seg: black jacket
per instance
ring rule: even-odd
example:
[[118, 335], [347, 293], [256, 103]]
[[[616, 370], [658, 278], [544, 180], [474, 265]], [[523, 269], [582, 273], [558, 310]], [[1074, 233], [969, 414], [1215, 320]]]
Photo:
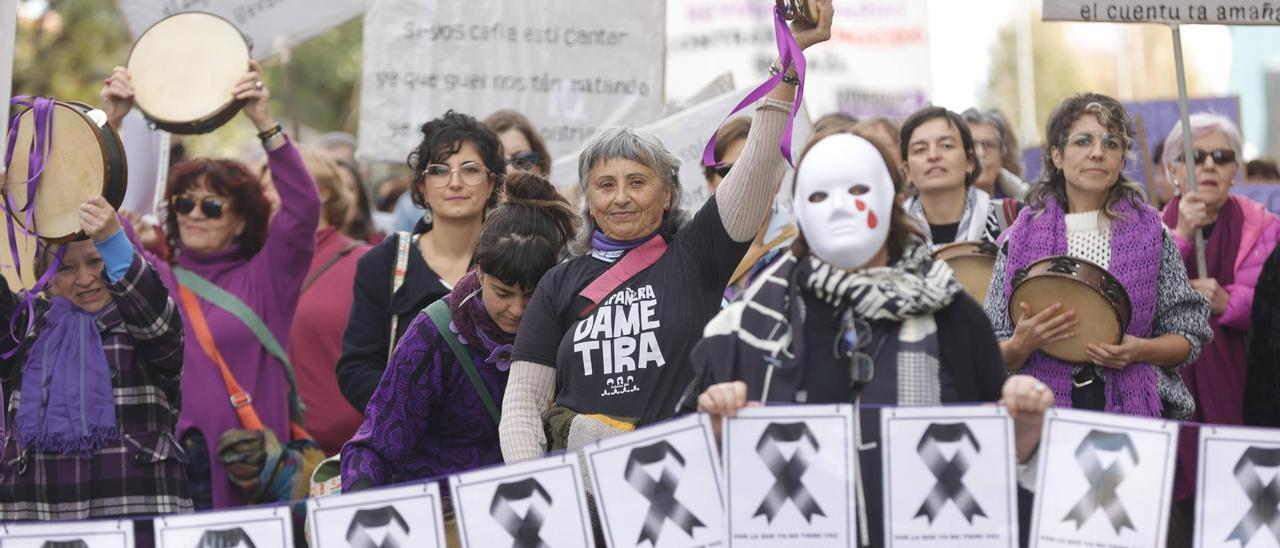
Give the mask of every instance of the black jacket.
[[1257, 281], [1252, 308], [1249, 334], [1243, 416], [1245, 425], [1271, 427], [1280, 427], [1280, 400], [1276, 396], [1276, 387], [1280, 385], [1280, 246], [1276, 246], [1266, 262]]

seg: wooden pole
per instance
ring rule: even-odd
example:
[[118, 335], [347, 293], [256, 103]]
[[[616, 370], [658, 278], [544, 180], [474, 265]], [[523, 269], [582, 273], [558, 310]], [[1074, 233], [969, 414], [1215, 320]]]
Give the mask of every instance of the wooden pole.
[[1155, 207], [1159, 207], [1155, 188], [1152, 181], [1153, 177], [1153, 172], [1150, 159], [1149, 143], [1146, 137], [1146, 131], [1144, 119], [1140, 114], [1135, 117], [1135, 122], [1138, 145], [1140, 149], [1139, 157], [1141, 158], [1144, 183], [1148, 198], [1148, 203]]
[[[1184, 161], [1186, 165], [1189, 192], [1193, 193], [1197, 191], [1198, 187], [1195, 171], [1194, 150], [1189, 119], [1189, 109], [1181, 39], [1179, 24], [1171, 25], [1174, 49], [1175, 64], [1179, 98], [1179, 107], [1183, 137]], [[1202, 229], [1196, 229], [1194, 239], [1194, 244], [1197, 272], [1197, 278], [1207, 278], [1204, 235]]]

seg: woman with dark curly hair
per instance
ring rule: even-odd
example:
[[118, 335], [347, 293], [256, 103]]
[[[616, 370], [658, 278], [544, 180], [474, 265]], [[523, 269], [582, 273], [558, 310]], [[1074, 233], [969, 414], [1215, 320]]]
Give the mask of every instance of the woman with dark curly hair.
[[429, 211], [431, 222], [420, 221], [412, 233], [404, 232], [390, 235], [361, 258], [357, 266], [350, 319], [343, 337], [342, 356], [337, 365], [338, 384], [344, 396], [356, 409], [363, 412], [382, 377], [393, 348], [420, 310], [448, 293], [474, 263], [473, 254], [487, 210], [496, 203], [507, 166], [497, 134], [471, 116], [451, 111], [421, 126], [423, 139], [408, 157], [408, 165], [414, 172], [410, 192], [415, 204]]

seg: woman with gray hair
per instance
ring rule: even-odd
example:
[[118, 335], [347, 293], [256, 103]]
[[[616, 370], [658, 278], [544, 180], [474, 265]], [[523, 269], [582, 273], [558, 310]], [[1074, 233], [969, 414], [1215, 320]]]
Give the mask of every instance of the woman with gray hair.
[[[682, 188], [677, 178], [679, 162], [654, 135], [627, 128], [605, 130], [590, 141], [579, 158], [579, 180], [584, 228], [570, 249], [575, 256], [548, 272], [538, 285], [517, 335], [499, 429], [502, 452], [507, 463], [539, 458], [549, 449], [575, 449], [599, 438], [673, 416], [681, 393], [694, 377], [688, 356], [707, 321], [719, 312], [725, 286], [746, 252], [770, 206], [785, 169], [778, 147], [796, 91], [786, 78], [758, 105], [743, 153], [714, 194], [687, 223], [681, 209]], [[803, 48], [830, 38], [831, 0], [819, 0], [820, 23], [792, 22], [792, 32]]]
[[971, 131], [981, 164], [981, 171], [975, 183], [976, 187], [995, 198], [1007, 197], [1022, 201], [1030, 187], [1021, 177], [1021, 170], [1020, 152], [1016, 138], [1008, 122], [1002, 113], [997, 109], [984, 110], [971, 108], [964, 111], [961, 115]]

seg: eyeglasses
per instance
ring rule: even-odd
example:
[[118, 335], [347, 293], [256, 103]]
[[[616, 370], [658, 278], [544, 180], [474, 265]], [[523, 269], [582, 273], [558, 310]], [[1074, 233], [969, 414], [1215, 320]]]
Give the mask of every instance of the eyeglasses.
[[528, 151], [516, 154], [511, 156], [508, 160], [508, 164], [516, 169], [525, 170], [529, 170], [537, 166], [541, 160], [541, 155], [535, 151]]
[[870, 344], [872, 337], [872, 330], [867, 322], [846, 311], [841, 330], [837, 331], [836, 339], [833, 344], [833, 352], [836, 358], [846, 360], [850, 368], [850, 378], [851, 386], [855, 387], [863, 386], [871, 382], [874, 377], [874, 359], [863, 350]]
[[1000, 151], [1002, 147], [1000, 141], [994, 140], [975, 140], [974, 143], [976, 148], [987, 150]]
[[1119, 152], [1124, 150], [1127, 142], [1125, 138], [1109, 132], [1093, 132], [1083, 131], [1071, 135], [1067, 140], [1067, 144], [1075, 148], [1091, 150], [1094, 146], [1096, 142], [1101, 141], [1105, 152]]
[[[1218, 149], [1211, 151], [1196, 149], [1193, 155], [1194, 164], [1198, 166], [1203, 164], [1207, 158], [1211, 157], [1214, 161], [1215, 165], [1231, 164], [1236, 162], [1236, 155], [1233, 149]], [[1179, 155], [1177, 162], [1185, 162], [1185, 155]]]
[[722, 179], [726, 177], [732, 169], [734, 165], [733, 163], [722, 163], [711, 167], [711, 171], [718, 175]]
[[[198, 202], [202, 213], [206, 218], [213, 219], [217, 219], [222, 216], [226, 207], [226, 200], [222, 198], [214, 196], [203, 196]], [[172, 207], [179, 215], [188, 215], [193, 212], [197, 204], [197, 200], [189, 195], [184, 194], [174, 196], [171, 200]]]
[[449, 185], [455, 172], [459, 174], [463, 183], [469, 186], [474, 186], [485, 182], [488, 169], [476, 162], [469, 162], [452, 169], [443, 164], [429, 164], [424, 170], [424, 177], [427, 183], [436, 188], [443, 188]]

